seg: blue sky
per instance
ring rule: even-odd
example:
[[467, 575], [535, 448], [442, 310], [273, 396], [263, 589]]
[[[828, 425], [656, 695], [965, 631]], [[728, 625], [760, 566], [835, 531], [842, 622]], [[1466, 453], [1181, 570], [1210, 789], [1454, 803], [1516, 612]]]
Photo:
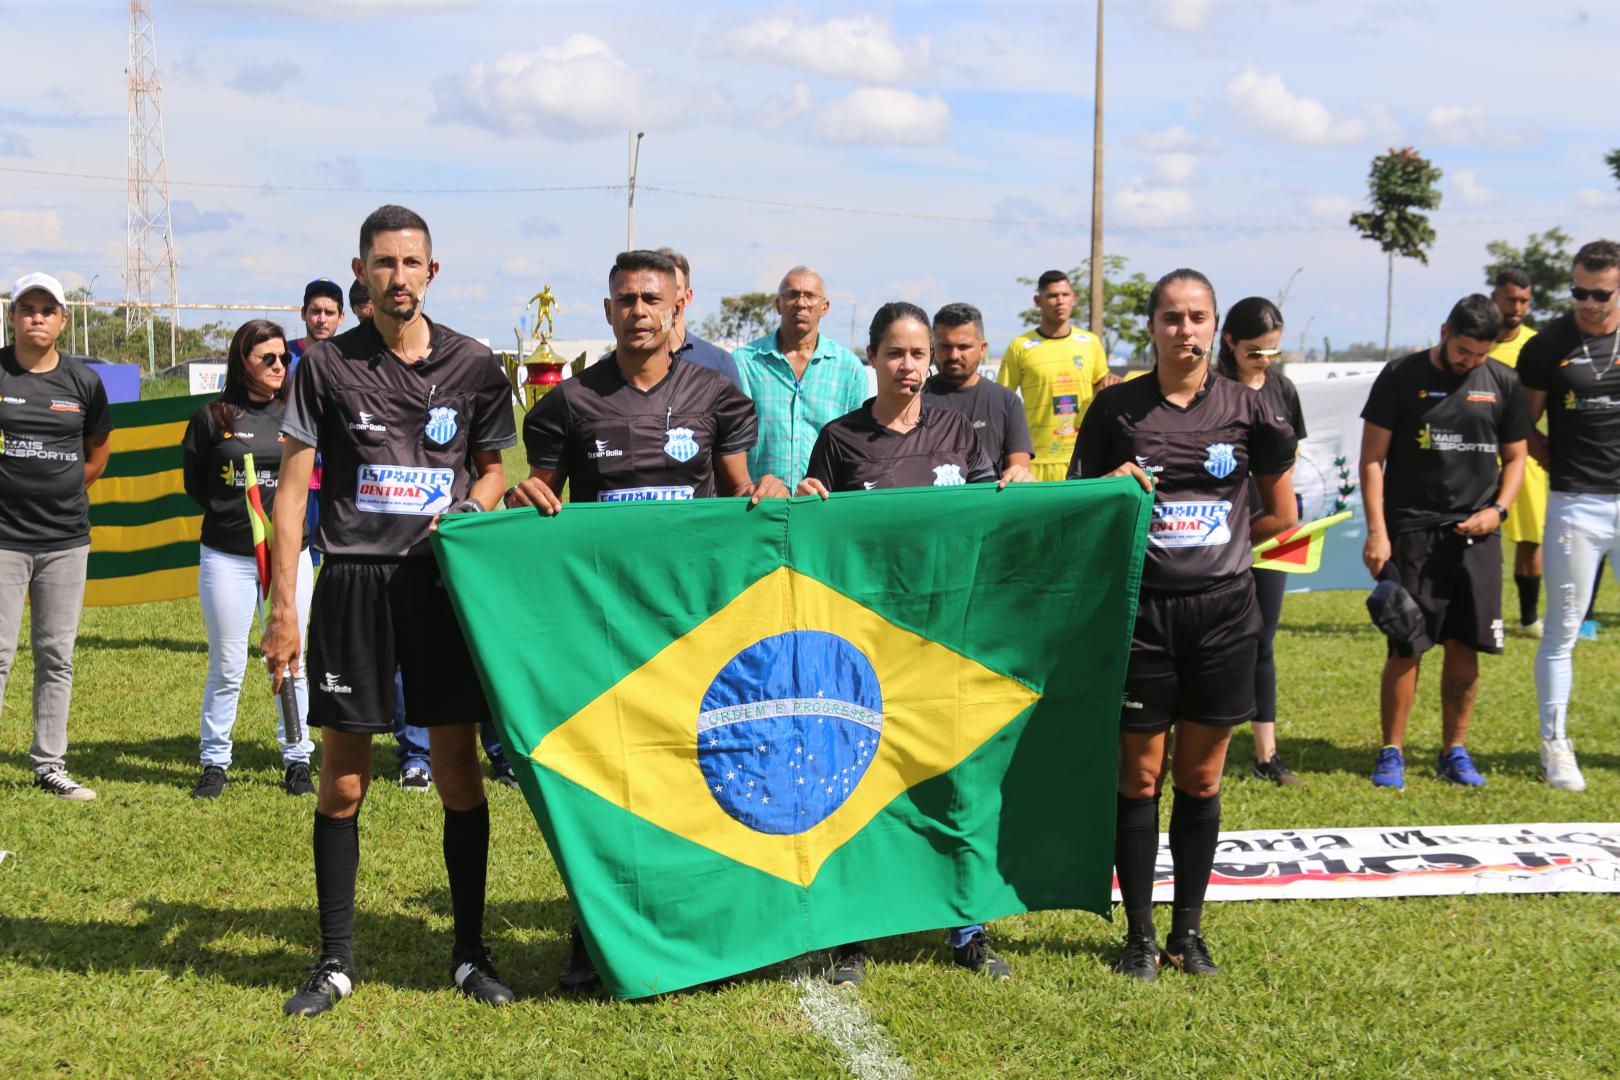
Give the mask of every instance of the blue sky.
[[[461, 330], [505, 342], [526, 298], [548, 282], [563, 301], [559, 337], [601, 337], [605, 270], [626, 234], [624, 182], [626, 128], [643, 129], [637, 242], [678, 246], [693, 260], [698, 320], [725, 294], [769, 288], [796, 262], [822, 269], [835, 305], [825, 326], [843, 340], [887, 299], [980, 304], [997, 350], [1015, 331], [1029, 292], [1015, 279], [1078, 264], [1088, 247], [1094, 9], [1089, 3], [576, 4], [459, 0], [156, 0], [157, 38], [183, 300], [295, 304], [310, 277], [346, 278], [360, 219], [380, 202], [405, 202], [429, 220], [444, 272], [430, 293], [429, 312]], [[1272, 295], [1301, 267], [1286, 304], [1289, 344], [1309, 324], [1312, 344], [1382, 338], [1384, 257], [1344, 223], [1364, 197], [1368, 160], [1387, 146], [1415, 145], [1446, 171], [1430, 266], [1401, 261], [1396, 276], [1395, 338], [1418, 343], [1433, 336], [1453, 300], [1479, 286], [1485, 243], [1559, 225], [1579, 239], [1620, 235], [1620, 196], [1600, 157], [1619, 142], [1610, 89], [1574, 75], [1611, 71], [1620, 11], [1599, 2], [1520, 2], [1114, 0], [1107, 32], [1106, 247], [1151, 276], [1184, 264], [1209, 273], [1225, 305], [1252, 293]], [[0, 268], [7, 277], [38, 268], [121, 297], [125, 217], [125, 5], [55, 3], [49, 49], [9, 35], [9, 104], [0, 107]], [[598, 190], [497, 192], [488, 189], [568, 187]], [[23, 8], [0, 2], [14, 29]]]

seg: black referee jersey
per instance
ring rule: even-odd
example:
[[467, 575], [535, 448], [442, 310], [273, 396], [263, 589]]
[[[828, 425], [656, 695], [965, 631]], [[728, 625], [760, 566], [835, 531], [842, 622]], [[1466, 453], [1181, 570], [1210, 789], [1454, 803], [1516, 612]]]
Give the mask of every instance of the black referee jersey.
[[757, 422], [753, 402], [727, 378], [713, 370], [676, 358], [666, 376], [650, 389], [642, 391], [625, 380], [612, 352], [582, 373], [557, 385], [524, 420], [523, 436], [530, 467], [562, 470], [568, 481], [570, 502], [666, 501], [715, 496], [715, 458], [749, 451], [757, 439]]
[[807, 476], [820, 480], [830, 491], [850, 491], [910, 487], [946, 486], [995, 481], [999, 476], [968, 418], [960, 413], [923, 404], [916, 428], [902, 434], [877, 423], [872, 414], [873, 398], [860, 407], [824, 425], [811, 452]]
[[1292, 426], [1268, 407], [1256, 390], [1212, 373], [1187, 407], [1178, 407], [1164, 398], [1155, 372], [1105, 389], [1096, 396], [1082, 423], [1067, 476], [1071, 479], [1101, 477], [1129, 460], [1157, 479], [1142, 585], [1145, 590], [1176, 593], [1202, 592], [1248, 572], [1253, 562], [1249, 533], [1248, 476], [1281, 474], [1293, 466], [1297, 442]]
[[410, 365], [390, 351], [371, 322], [310, 347], [296, 369], [280, 431], [321, 452], [320, 521], [312, 544], [327, 556], [395, 559], [430, 555], [429, 526], [433, 517], [466, 499], [474, 478], [473, 452], [499, 452], [516, 443], [509, 384], [487, 346], [429, 320], [431, 334], [429, 355]]

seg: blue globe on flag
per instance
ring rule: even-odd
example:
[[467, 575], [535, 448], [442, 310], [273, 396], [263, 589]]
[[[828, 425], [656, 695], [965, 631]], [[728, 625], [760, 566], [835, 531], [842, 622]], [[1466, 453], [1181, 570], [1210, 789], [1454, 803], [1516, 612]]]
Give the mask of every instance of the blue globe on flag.
[[883, 703], [878, 677], [866, 655], [845, 639], [823, 631], [792, 631], [763, 639], [738, 653], [718, 672], [703, 698], [697, 723], [698, 759], [711, 795], [730, 816], [755, 831], [775, 835], [799, 834], [819, 824], [842, 805], [860, 782], [876, 752], [883, 726]]

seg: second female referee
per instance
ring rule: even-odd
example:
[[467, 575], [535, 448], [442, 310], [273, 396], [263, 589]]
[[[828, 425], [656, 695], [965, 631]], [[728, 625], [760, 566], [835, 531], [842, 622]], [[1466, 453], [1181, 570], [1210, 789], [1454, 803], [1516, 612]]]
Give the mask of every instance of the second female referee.
[[[1218, 328], [1215, 292], [1205, 275], [1181, 268], [1159, 279], [1148, 300], [1149, 328], [1157, 363], [1151, 375], [1104, 389], [1085, 416], [1068, 473], [1070, 478], [1134, 475], [1155, 494], [1139, 604], [1122, 700], [1115, 864], [1127, 920], [1127, 938], [1116, 971], [1146, 981], [1154, 978], [1165, 961], [1192, 975], [1218, 972], [1201, 935], [1201, 914], [1219, 834], [1221, 777], [1233, 727], [1255, 717], [1254, 674], [1260, 619], [1251, 572], [1253, 546], [1297, 521], [1291, 475], [1297, 439], [1289, 423], [1267, 408], [1259, 392], [1213, 372], [1210, 362]], [[1175, 874], [1171, 933], [1159, 949], [1152, 916], [1152, 890], [1158, 846], [1159, 798], [1167, 764], [1175, 791], [1168, 834]], [[1261, 512], [1250, 517], [1249, 476], [1256, 477]]]

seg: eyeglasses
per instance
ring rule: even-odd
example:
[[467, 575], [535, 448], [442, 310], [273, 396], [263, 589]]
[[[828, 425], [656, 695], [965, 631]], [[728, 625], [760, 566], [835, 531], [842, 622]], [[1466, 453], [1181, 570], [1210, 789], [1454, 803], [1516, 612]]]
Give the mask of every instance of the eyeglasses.
[[265, 367], [280, 366], [286, 366], [290, 359], [290, 355], [284, 352], [282, 353], [268, 353], [264, 354], [258, 358], [260, 363]]
[[1250, 348], [1245, 351], [1245, 356], [1249, 359], [1268, 359], [1277, 357], [1283, 354], [1281, 348]]
[[1615, 295], [1615, 290], [1586, 289], [1579, 287], [1572, 287], [1569, 292], [1576, 301], [1585, 301], [1589, 299], [1602, 303], [1608, 302]]
[[817, 293], [796, 291], [788, 291], [780, 294], [782, 301], [788, 305], [812, 306], [820, 302], [824, 298]]

